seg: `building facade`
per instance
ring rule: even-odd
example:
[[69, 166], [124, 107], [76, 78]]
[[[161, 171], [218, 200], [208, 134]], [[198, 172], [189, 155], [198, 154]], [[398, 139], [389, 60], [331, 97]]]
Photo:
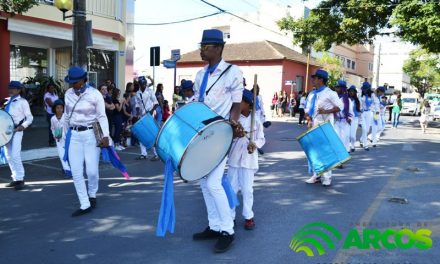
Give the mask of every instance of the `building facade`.
[[[31, 8], [28, 12], [11, 16], [5, 13], [0, 13], [0, 97], [5, 97], [7, 93], [7, 83], [11, 80], [22, 81], [27, 78], [39, 75], [53, 76], [56, 80], [62, 80], [71, 64], [72, 50], [72, 18], [63, 21], [61, 12], [53, 5], [53, 1], [46, 0]], [[113, 80], [118, 88], [125, 88], [125, 83], [131, 80], [133, 76], [133, 51], [134, 41], [132, 20], [134, 16], [134, 0], [86, 0], [87, 20], [92, 20], [92, 33], [93, 45], [87, 48], [89, 78], [91, 82], [99, 83], [108, 79]]]

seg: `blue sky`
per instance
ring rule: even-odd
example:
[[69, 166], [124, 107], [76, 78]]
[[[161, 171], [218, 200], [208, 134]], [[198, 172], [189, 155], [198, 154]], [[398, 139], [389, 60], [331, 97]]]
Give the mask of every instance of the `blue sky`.
[[[190, 22], [160, 26], [153, 26], [135, 25], [135, 69], [148, 69], [149, 52], [149, 48], [153, 46], [161, 46], [161, 59], [168, 58], [171, 49], [179, 48], [184, 52], [196, 49], [201, 37], [201, 33], [203, 29], [203, 19]], [[159, 23], [183, 20], [210, 14], [219, 11], [198, 0], [163, 0], [159, 1], [147, 0], [137, 0], [135, 3], [135, 23]], [[290, 5], [293, 9], [298, 4], [303, 4], [302, 0], [206, 0], [210, 3], [235, 14], [240, 15], [248, 13], [256, 13], [261, 1], [269, 1], [284, 6]], [[312, 8], [318, 4], [321, 0], [310, 0], [304, 2], [307, 6]], [[218, 16], [230, 16], [225, 13]], [[210, 25], [205, 25], [206, 28], [210, 28]]]

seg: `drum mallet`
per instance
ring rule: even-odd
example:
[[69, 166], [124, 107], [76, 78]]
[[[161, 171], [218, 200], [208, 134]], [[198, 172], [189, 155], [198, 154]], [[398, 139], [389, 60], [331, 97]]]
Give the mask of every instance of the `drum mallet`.
[[[254, 140], [253, 139], [254, 135], [255, 117], [256, 106], [257, 88], [257, 74], [254, 74], [254, 78], [253, 93], [253, 102], [251, 116], [251, 123], [250, 132], [249, 145], [254, 144]], [[252, 151], [248, 151], [249, 154], [251, 154], [254, 152]]]

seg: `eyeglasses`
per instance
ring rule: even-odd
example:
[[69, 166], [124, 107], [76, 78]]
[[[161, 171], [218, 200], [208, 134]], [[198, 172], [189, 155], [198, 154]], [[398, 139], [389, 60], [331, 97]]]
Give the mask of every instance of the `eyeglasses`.
[[203, 51], [209, 50], [207, 49], [210, 47], [215, 47], [219, 45], [209, 44], [203, 44], [199, 46], [199, 49]]

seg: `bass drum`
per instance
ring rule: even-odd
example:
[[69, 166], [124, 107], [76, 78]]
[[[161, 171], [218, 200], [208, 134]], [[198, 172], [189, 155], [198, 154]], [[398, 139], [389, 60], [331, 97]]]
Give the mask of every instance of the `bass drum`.
[[2, 110], [0, 110], [0, 147], [4, 146], [10, 142], [13, 136], [14, 132], [14, 123], [12, 118], [6, 111]]

